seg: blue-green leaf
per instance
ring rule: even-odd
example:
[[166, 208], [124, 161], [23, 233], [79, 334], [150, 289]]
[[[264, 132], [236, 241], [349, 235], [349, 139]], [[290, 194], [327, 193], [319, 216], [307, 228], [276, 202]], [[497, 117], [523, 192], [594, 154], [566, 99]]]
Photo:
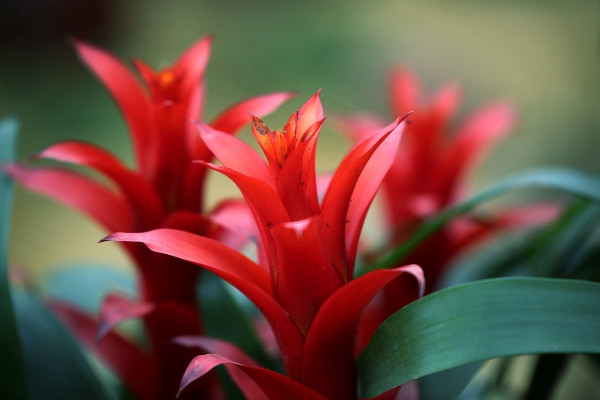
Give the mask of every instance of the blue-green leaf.
[[359, 359], [359, 389], [361, 396], [372, 397], [417, 378], [478, 361], [499, 357], [527, 354], [558, 353], [600, 353], [600, 283], [558, 279], [534, 278], [500, 278], [469, 283], [442, 290], [410, 304], [400, 310], [382, 324]]
[[29, 395], [29, 399], [104, 399], [108, 397], [107, 392], [85, 358], [79, 346], [71, 335], [44, 305], [27, 293], [20, 291], [14, 291], [13, 296], [26, 362]]
[[[12, 182], [0, 169], [0, 328], [0, 376], [3, 395], [15, 399], [27, 397], [26, 377], [22, 351], [12, 304], [10, 284], [8, 277], [8, 268], [7, 251], [10, 228], [13, 188]], [[15, 156], [17, 125], [16, 121], [12, 119], [0, 120], [0, 166], [5, 163], [14, 161]]]

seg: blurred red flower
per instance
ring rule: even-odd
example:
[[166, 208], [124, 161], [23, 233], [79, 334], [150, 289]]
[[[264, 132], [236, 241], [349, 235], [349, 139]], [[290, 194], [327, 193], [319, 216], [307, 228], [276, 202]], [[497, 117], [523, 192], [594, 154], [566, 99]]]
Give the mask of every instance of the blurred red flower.
[[[136, 169], [132, 170], [107, 151], [89, 143], [70, 141], [54, 144], [35, 157], [70, 163], [89, 168], [106, 177], [111, 185], [107, 185], [88, 176], [62, 168], [47, 168], [33, 169], [18, 165], [7, 166], [7, 172], [26, 188], [45, 195], [87, 214], [108, 231], [142, 231], [159, 227], [179, 229], [210, 237], [233, 246], [240, 245], [245, 239], [235, 228], [252, 222], [245, 205], [238, 201], [225, 201], [206, 214], [202, 202], [207, 168], [191, 160], [210, 160], [213, 156], [196, 132], [191, 120], [201, 120], [204, 101], [204, 73], [209, 59], [212, 37], [205, 37], [192, 46], [171, 66], [157, 72], [138, 60], [134, 62], [142, 79], [142, 84], [122, 62], [102, 50], [79, 41], [74, 42], [77, 53], [110, 92], [122, 112], [130, 133], [136, 160]], [[173, 345], [171, 339], [176, 336], [202, 333], [195, 293], [198, 269], [189, 263], [148, 251], [144, 246], [125, 244], [125, 248], [133, 260], [139, 274], [140, 300], [131, 300], [117, 294], [107, 296], [102, 306], [99, 322], [87, 316], [72, 305], [55, 302], [53, 308], [81, 339], [96, 350], [121, 376], [137, 398], [174, 398], [182, 374], [191, 357], [190, 352]], [[211, 122], [211, 126], [232, 135], [251, 120], [248, 111], [261, 115], [274, 111], [280, 104], [292, 97], [292, 93], [275, 93], [244, 100], [224, 111]], [[115, 333], [105, 337], [105, 343], [95, 346], [96, 334], [102, 338], [117, 322], [134, 317], [143, 317], [153, 350], [150, 358], [133, 349], [132, 345]]]

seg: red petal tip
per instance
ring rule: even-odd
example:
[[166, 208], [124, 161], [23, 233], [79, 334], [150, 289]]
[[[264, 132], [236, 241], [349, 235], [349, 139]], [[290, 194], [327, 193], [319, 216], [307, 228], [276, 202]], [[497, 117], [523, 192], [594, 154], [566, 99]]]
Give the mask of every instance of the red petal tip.
[[109, 241], [113, 241], [113, 237], [114, 235], [112, 234], [110, 235], [109, 235], [99, 240], [98, 243], [106, 242]]

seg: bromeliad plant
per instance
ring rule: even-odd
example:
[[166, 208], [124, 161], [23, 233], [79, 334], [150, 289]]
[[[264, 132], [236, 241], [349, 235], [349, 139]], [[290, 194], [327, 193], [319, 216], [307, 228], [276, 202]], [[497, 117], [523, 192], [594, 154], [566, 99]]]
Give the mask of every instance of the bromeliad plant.
[[[221, 277], [245, 294], [262, 312], [272, 328], [288, 378], [258, 367], [236, 354], [199, 356], [193, 360], [183, 379], [182, 389], [216, 365], [226, 364], [233, 378], [248, 398], [258, 398], [258, 392], [270, 398], [357, 399], [355, 359], [370, 337], [357, 338], [363, 310], [384, 286], [393, 282], [402, 288], [400, 307], [418, 298], [423, 293], [424, 285], [421, 269], [415, 265], [375, 271], [354, 280], [354, 263], [358, 241], [367, 210], [383, 178], [394, 159], [405, 122], [400, 118], [388, 126], [365, 136], [345, 157], [329, 183], [322, 201], [318, 200], [315, 161], [317, 139], [324, 119], [318, 92], [292, 115], [282, 130], [272, 131], [259, 118], [253, 117], [252, 131], [266, 158], [267, 163], [250, 147], [237, 139], [206, 124], [198, 123], [199, 136], [223, 165], [203, 164], [226, 175], [237, 184], [252, 211], [259, 231], [259, 262], [255, 263], [236, 251], [209, 238], [175, 230], [157, 230], [144, 233], [115, 233], [106, 240], [143, 242], [153, 251], [175, 256], [197, 264]], [[249, 376], [250, 380], [241, 378], [240, 371]], [[199, 345], [213, 351], [200, 340]]]
[[[587, 200], [571, 205], [558, 220], [531, 236], [526, 249], [533, 249], [536, 275], [598, 280], [597, 256], [600, 244], [590, 236], [599, 219], [600, 185], [597, 178], [558, 168], [519, 175], [465, 199], [463, 177], [476, 155], [511, 127], [514, 113], [507, 105], [488, 107], [459, 127], [453, 141], [446, 138], [447, 125], [460, 100], [454, 85], [441, 90], [427, 106], [418, 105], [418, 82], [406, 71], [394, 74], [392, 85], [394, 112], [401, 117], [384, 127], [368, 116], [344, 121], [357, 141], [329, 180], [316, 179], [316, 145], [325, 116], [318, 92], [290, 117], [282, 130], [271, 130], [258, 116], [272, 111], [292, 95], [279, 93], [252, 98], [233, 106], [209, 124], [201, 122], [204, 74], [212, 39], [206, 37], [190, 48], [173, 66], [157, 72], [135, 60], [143, 85], [115, 57], [82, 42], [74, 43], [79, 55], [107, 87], [123, 113], [134, 144], [136, 168], [131, 170], [104, 149], [81, 142], [59, 142], [36, 156], [94, 169], [109, 179], [111, 187], [65, 168], [30, 168], [10, 163], [3, 169], [24, 186], [86, 213], [111, 233], [103, 240], [120, 242], [134, 261], [139, 278], [139, 299], [112, 293], [105, 298], [97, 319], [69, 303], [53, 300], [46, 303], [79, 340], [105, 361], [138, 399], [224, 398], [223, 386], [210, 371], [222, 365], [245, 397], [252, 400], [311, 399], [455, 399], [484, 360], [522, 354], [561, 353], [600, 353], [600, 283], [560, 279], [510, 278], [467, 283], [420, 297], [434, 288], [449, 259], [468, 244], [515, 220], [513, 211], [500, 213], [485, 221], [463, 216], [481, 203], [519, 187], [551, 187]], [[2, 327], [0, 370], [9, 397], [26, 398], [25, 381], [33, 398], [104, 398], [90, 366], [43, 308], [12, 295], [18, 312], [13, 316], [6, 262], [7, 218], [0, 226], [0, 320]], [[283, 369], [262, 367], [234, 343], [206, 336], [195, 293], [199, 266], [229, 283], [257, 307], [271, 327], [265, 345], [275, 344]], [[367, 271], [355, 271], [364, 216], [382, 184], [393, 238], [390, 255]], [[245, 201], [228, 200], [209, 212], [202, 205], [205, 176], [212, 169], [236, 183]], [[148, 348], [111, 329], [120, 321], [141, 317], [149, 342]], [[14, 123], [0, 124], [0, 162], [13, 161]], [[249, 121], [264, 158], [232, 135]], [[9, 214], [10, 182], [0, 175], [0, 214]], [[257, 248], [256, 260], [248, 257], [240, 250], [250, 237]], [[513, 253], [508, 263], [527, 263], [532, 254]], [[532, 381], [528, 398], [549, 390]], [[36, 387], [45, 377], [50, 380], [48, 394]], [[211, 323], [231, 323], [237, 313]], [[488, 264], [505, 260], [490, 252]], [[401, 265], [408, 260], [419, 261], [419, 265]], [[577, 246], [586, 237], [584, 249]]]
[[[89, 143], [70, 141], [55, 144], [38, 154], [35, 158], [66, 162], [89, 168], [105, 176], [117, 191], [80, 173], [60, 168], [45, 168], [33, 169], [18, 165], [7, 166], [7, 172], [24, 187], [47, 196], [87, 214], [109, 232], [122, 231], [142, 231], [158, 227], [179, 229], [210, 237], [232, 246], [240, 246], [246, 239], [235, 229], [245, 221], [246, 206], [238, 201], [225, 201], [209, 213], [204, 210], [203, 203], [206, 168], [191, 160], [210, 160], [212, 155], [189, 121], [201, 119], [204, 100], [204, 74], [210, 53], [212, 38], [207, 37], [200, 40], [184, 53], [174, 65], [157, 72], [138, 60], [134, 62], [142, 78], [143, 84], [117, 59], [102, 50], [78, 41], [73, 44], [82, 60], [104, 84], [119, 106], [128, 126], [135, 151], [136, 169], [132, 170], [107, 151]], [[98, 322], [70, 304], [55, 302], [51, 305], [74, 333], [116, 370], [132, 392], [138, 397], [164, 399], [175, 395], [181, 375], [190, 358], [190, 352], [174, 346], [172, 340], [175, 336], [199, 334], [203, 331], [196, 299], [196, 284], [198, 269], [188, 263], [148, 251], [144, 246], [125, 244], [125, 249], [133, 261], [139, 277], [139, 299], [130, 299], [116, 293], [108, 295], [103, 302]], [[273, 111], [283, 102], [292, 97], [291, 93], [275, 93], [245, 100], [226, 110], [212, 121], [211, 126], [231, 135], [250, 121], [249, 111], [261, 115]], [[142, 316], [152, 348], [148, 356], [119, 335], [112, 333], [106, 337], [106, 342], [95, 346], [119, 321]], [[213, 388], [207, 388], [206, 393], [212, 393]]]
[[[419, 79], [407, 68], [399, 68], [392, 71], [389, 82], [389, 93], [392, 115], [400, 115], [413, 110], [406, 128], [405, 138], [382, 184], [384, 212], [384, 222], [388, 227], [389, 232], [384, 251], [394, 248], [410, 239], [425, 220], [464, 199], [469, 191], [465, 182], [467, 174], [490, 146], [509, 132], [515, 121], [515, 111], [508, 102], [499, 102], [482, 107], [469, 116], [455, 128], [453, 119], [461, 103], [462, 94], [459, 85], [447, 84], [426, 100]], [[491, 215], [483, 216], [469, 215], [454, 219], [401, 259], [395, 259], [395, 263], [415, 263], [423, 268], [427, 283], [427, 291], [431, 292], [439, 286], [440, 279], [453, 259], [466, 249], [488, 238], [501, 229], [520, 227], [549, 220], [555, 215], [556, 209], [550, 205], [530, 207], [515, 207], [498, 211]], [[382, 126], [380, 119], [372, 115], [364, 114], [356, 116], [340, 118], [339, 125], [352, 139], [359, 140], [365, 132]], [[377, 254], [371, 254], [368, 258], [377, 258]]]

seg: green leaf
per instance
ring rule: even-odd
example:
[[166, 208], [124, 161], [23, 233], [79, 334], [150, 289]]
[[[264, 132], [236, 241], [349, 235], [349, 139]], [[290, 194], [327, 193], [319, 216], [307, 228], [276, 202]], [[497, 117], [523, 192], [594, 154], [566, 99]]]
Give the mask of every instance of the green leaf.
[[563, 211], [563, 215], [541, 232], [531, 262], [532, 273], [536, 276], [557, 277], [568, 277], [568, 267], [573, 256], [586, 242], [600, 221], [600, 208], [597, 204], [580, 201], [576, 201]]
[[[8, 398], [27, 398], [25, 366], [12, 303], [9, 278], [8, 277], [8, 263], [7, 254], [11, 215], [13, 186], [9, 178], [0, 170], [0, 328], [0, 371], [2, 394]], [[14, 161], [15, 157], [17, 122], [12, 119], [0, 120], [0, 164]]]
[[522, 398], [524, 400], [532, 400], [551, 399], [553, 394], [558, 386], [561, 379], [567, 368], [570, 356], [562, 354], [545, 354], [538, 357], [527, 391]]
[[525, 354], [560, 353], [600, 353], [600, 283], [570, 280], [538, 278], [499, 278], [474, 282], [449, 288], [425, 297], [404, 307], [382, 324], [359, 359], [359, 390], [362, 397], [373, 397], [399, 385], [424, 376], [474, 362], [493, 358]]
[[80, 262], [72, 264], [63, 265], [55, 269], [45, 277], [40, 291], [42, 296], [67, 302], [75, 305], [91, 314], [97, 314], [103, 299], [109, 292], [117, 292], [133, 298], [137, 298], [135, 280], [131, 274], [108, 265], [103, 265], [92, 262]]
[[14, 291], [13, 296], [26, 362], [29, 395], [29, 399], [104, 399], [108, 397], [107, 393], [88, 363], [78, 345], [69, 333], [44, 305], [28, 294], [22, 291]]
[[[241, 349], [261, 365], [266, 368], [273, 370], [282, 370], [281, 366], [277, 365], [265, 352], [263, 347], [256, 334], [251, 322], [252, 314], [256, 315], [257, 310], [248, 302], [251, 308], [243, 307], [234, 296], [236, 289], [231, 286], [215, 275], [207, 271], [203, 271], [198, 290], [199, 302], [202, 312], [204, 328], [207, 336], [216, 337], [234, 344]], [[217, 373], [226, 392], [228, 399], [244, 399], [243, 395], [234, 383], [227, 372], [220, 368]]]
[[473, 252], [462, 258], [453, 266], [449, 270], [442, 278], [439, 289], [473, 281], [482, 279], [506, 276], [523, 276], [526, 267], [525, 262], [530, 255], [539, 235], [539, 229], [535, 229], [522, 232], [513, 233], [502, 239], [487, 245]]
[[198, 292], [205, 330], [208, 336], [217, 337], [235, 344], [261, 365], [269, 369], [280, 370], [281, 366], [266, 354], [253, 326], [251, 320], [253, 312], [258, 318], [257, 310], [248, 302], [250, 309], [245, 309], [231, 293], [237, 289], [230, 286], [220, 278], [209, 272], [203, 272]]
[[453, 219], [472, 210], [483, 203], [517, 189], [549, 189], [558, 190], [600, 204], [600, 179], [569, 169], [555, 168], [547, 168], [527, 172], [507, 179], [477, 194], [462, 202], [451, 207], [431, 218], [421, 225], [408, 241], [395, 249], [370, 269], [375, 269], [391, 267], [408, 255], [431, 235], [443, 227]]

